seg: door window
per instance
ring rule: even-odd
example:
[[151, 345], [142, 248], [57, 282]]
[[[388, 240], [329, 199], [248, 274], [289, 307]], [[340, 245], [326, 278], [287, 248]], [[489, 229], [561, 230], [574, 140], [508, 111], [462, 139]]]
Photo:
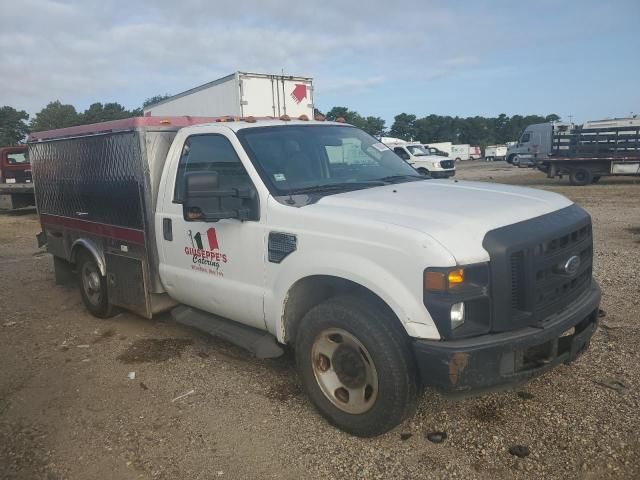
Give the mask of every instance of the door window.
[[401, 158], [405, 160], [408, 160], [410, 157], [408, 153], [401, 147], [396, 147], [395, 149], [394, 147], [394, 152]]
[[531, 134], [529, 133], [524, 133], [521, 138], [520, 141], [520, 143], [528, 143], [530, 140]]
[[174, 203], [182, 203], [184, 199], [185, 181], [185, 174], [193, 172], [202, 172], [213, 171], [217, 172], [220, 189], [245, 188], [252, 185], [250, 178], [231, 143], [225, 136], [217, 134], [204, 134], [202, 135], [194, 135], [187, 138], [184, 145], [178, 167], [175, 186]]

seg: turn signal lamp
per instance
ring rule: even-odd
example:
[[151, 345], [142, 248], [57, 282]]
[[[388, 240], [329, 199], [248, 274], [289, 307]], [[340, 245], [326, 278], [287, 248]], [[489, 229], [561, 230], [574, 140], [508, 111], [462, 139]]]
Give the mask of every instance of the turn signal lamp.
[[453, 270], [448, 273], [448, 284], [450, 288], [453, 287], [458, 286], [464, 283], [464, 269], [460, 268], [459, 269]]
[[424, 274], [424, 287], [426, 291], [444, 292], [451, 288], [455, 288], [464, 284], [465, 277], [463, 268], [456, 268], [447, 272], [445, 271], [433, 271], [427, 270]]

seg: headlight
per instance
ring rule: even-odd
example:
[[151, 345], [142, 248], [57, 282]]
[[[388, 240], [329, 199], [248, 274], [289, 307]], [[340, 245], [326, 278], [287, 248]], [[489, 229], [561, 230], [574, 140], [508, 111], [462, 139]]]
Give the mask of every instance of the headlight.
[[465, 319], [465, 306], [464, 302], [459, 302], [452, 305], [450, 312], [451, 329], [454, 330], [459, 327], [464, 323]]
[[435, 322], [439, 332], [443, 338], [460, 338], [483, 334], [491, 330], [491, 314], [489, 292], [489, 263], [482, 263], [470, 265], [439, 268], [427, 268], [423, 274], [424, 303]]

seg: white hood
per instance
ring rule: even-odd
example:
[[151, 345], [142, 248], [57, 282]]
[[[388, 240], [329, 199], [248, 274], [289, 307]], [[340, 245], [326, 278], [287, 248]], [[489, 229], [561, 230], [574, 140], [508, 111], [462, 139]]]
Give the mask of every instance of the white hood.
[[460, 265], [490, 260], [488, 254], [481, 245], [485, 235], [490, 230], [536, 217], [564, 208], [573, 203], [565, 197], [554, 193], [534, 189], [479, 182], [454, 182], [443, 180], [424, 180], [354, 191], [324, 197], [309, 208], [327, 209], [326, 213], [336, 216], [348, 215], [357, 220], [382, 222], [416, 230], [427, 234], [444, 246], [455, 258]]

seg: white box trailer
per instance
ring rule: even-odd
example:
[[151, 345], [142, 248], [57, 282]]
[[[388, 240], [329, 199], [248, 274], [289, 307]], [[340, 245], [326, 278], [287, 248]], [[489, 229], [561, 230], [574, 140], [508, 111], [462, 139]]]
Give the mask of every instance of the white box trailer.
[[470, 144], [457, 144], [452, 146], [452, 150], [450, 156], [452, 158], [456, 161], [464, 161], [470, 159]]
[[285, 115], [295, 118], [306, 115], [311, 119], [314, 114], [312, 78], [307, 77], [240, 72], [236, 72], [227, 76], [178, 94], [144, 108], [144, 116], [195, 116], [218, 117], [222, 116], [245, 117], [278, 117]]

